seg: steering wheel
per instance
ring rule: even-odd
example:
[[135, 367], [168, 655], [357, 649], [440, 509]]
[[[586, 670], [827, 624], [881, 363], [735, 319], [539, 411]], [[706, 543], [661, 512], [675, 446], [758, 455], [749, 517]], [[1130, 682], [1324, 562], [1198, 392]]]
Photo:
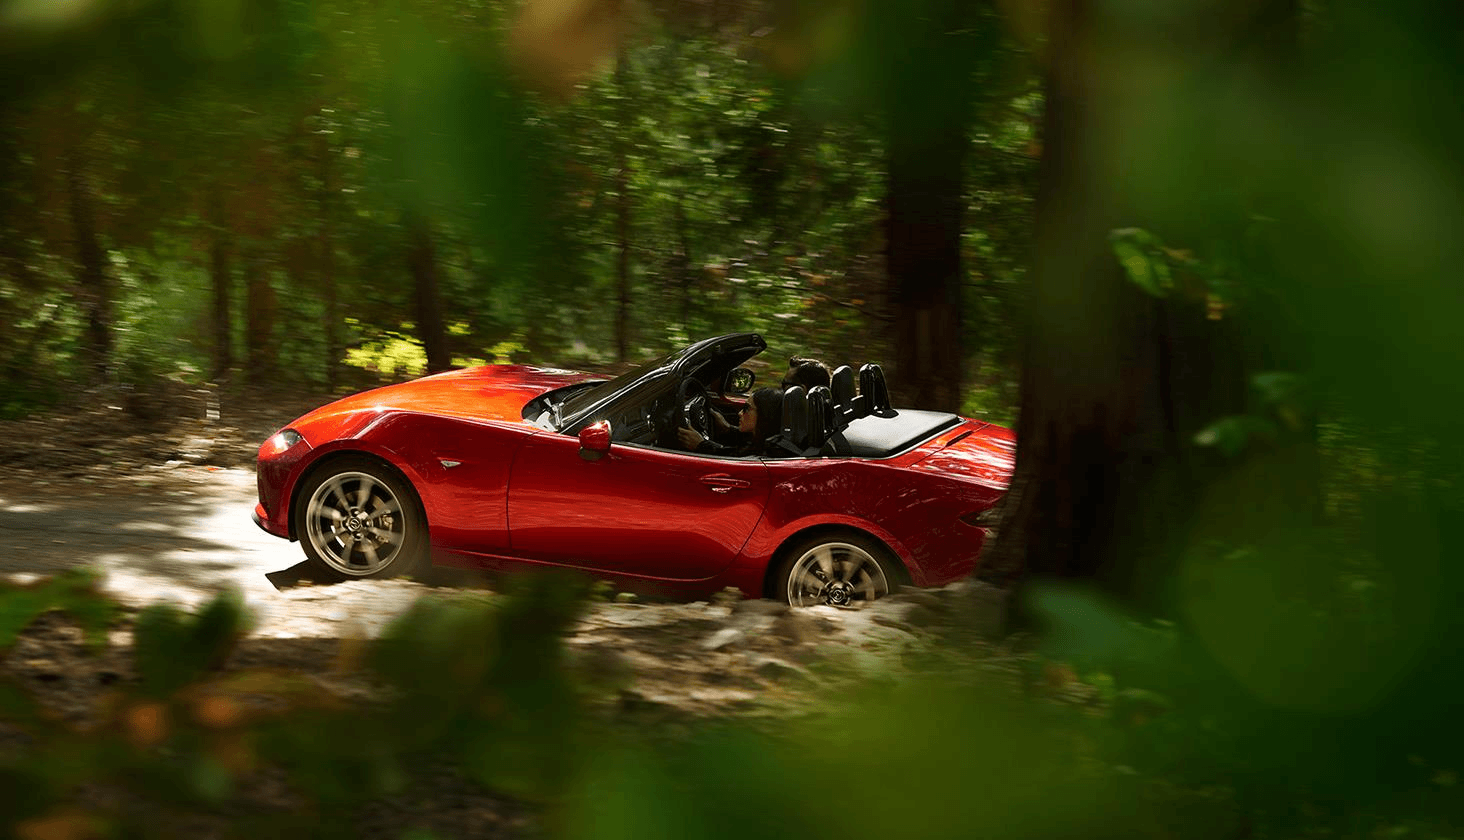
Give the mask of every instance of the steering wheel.
[[675, 427], [688, 426], [704, 438], [712, 439], [706, 389], [696, 380], [688, 375], [680, 384], [677, 395], [676, 418]]

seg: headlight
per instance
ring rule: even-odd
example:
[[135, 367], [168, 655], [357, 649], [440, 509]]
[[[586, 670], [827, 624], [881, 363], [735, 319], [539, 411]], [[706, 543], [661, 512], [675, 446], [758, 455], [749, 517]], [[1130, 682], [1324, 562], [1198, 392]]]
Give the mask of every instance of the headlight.
[[298, 447], [300, 451], [290, 457], [292, 459], [303, 457], [310, 451], [310, 445], [299, 432], [293, 429], [284, 429], [268, 438], [261, 444], [258, 454], [258, 458], [261, 462], [278, 458]]
[[284, 451], [294, 446], [303, 440], [303, 437], [296, 431], [292, 429], [286, 429], [279, 432], [270, 439], [269, 443], [272, 449], [276, 451]]

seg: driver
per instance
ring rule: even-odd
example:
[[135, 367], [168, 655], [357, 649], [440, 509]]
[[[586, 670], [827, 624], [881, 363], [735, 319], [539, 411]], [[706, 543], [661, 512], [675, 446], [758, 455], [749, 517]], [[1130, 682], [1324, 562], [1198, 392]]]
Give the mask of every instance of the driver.
[[740, 456], [749, 455], [760, 455], [766, 452], [766, 441], [778, 433], [781, 425], [782, 403], [782, 390], [778, 388], [762, 388], [753, 392], [743, 406], [736, 431], [727, 433], [724, 444], [706, 438], [689, 426], [684, 426], [677, 431], [679, 441], [685, 449], [699, 453]]
[[[789, 367], [782, 380], [779, 390], [785, 390], [794, 386], [802, 386], [807, 392], [818, 386], [827, 388], [831, 386], [831, 371], [827, 364], [817, 359], [803, 356], [794, 356], [789, 359]], [[731, 432], [733, 428], [719, 411], [709, 411], [709, 416], [713, 425], [711, 430], [714, 436], [723, 437], [723, 433]]]

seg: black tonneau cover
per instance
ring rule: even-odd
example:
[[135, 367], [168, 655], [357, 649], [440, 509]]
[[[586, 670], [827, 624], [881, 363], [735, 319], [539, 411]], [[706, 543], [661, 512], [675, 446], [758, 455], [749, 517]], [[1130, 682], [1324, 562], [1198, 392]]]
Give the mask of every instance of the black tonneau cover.
[[870, 415], [853, 421], [841, 434], [849, 446], [849, 453], [858, 457], [888, 457], [910, 449], [942, 431], [958, 425], [962, 419], [950, 413], [905, 409], [898, 409], [885, 416]]

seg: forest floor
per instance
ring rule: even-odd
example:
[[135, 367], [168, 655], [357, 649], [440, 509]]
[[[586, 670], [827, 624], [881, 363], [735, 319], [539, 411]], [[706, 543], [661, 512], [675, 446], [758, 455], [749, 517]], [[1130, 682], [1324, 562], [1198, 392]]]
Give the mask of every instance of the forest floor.
[[[10, 549], [0, 557], [0, 580], [22, 583], [72, 567], [88, 566], [103, 574], [103, 588], [131, 614], [159, 601], [195, 608], [229, 587], [240, 591], [253, 618], [253, 627], [226, 667], [284, 669], [308, 675], [324, 690], [348, 696], [362, 690], [360, 673], [348, 666], [352, 653], [423, 595], [482, 597], [493, 581], [473, 574], [443, 571], [426, 580], [379, 580], [324, 584], [309, 579], [298, 546], [265, 534], [249, 518], [255, 499], [253, 460], [259, 441], [329, 396], [250, 395], [216, 404], [186, 395], [176, 408], [142, 419], [104, 397], [83, 409], [0, 423], [0, 524]], [[934, 645], [956, 639], [995, 672], [1017, 680], [1023, 655], [990, 637], [1000, 622], [1003, 593], [972, 582], [936, 590], [907, 591], [861, 611], [802, 609], [725, 594], [704, 603], [593, 602], [566, 641], [575, 656], [624, 682], [615, 702], [626, 715], [690, 719], [784, 713], [844, 680], [915, 669]], [[102, 653], [84, 652], [79, 630], [54, 614], [34, 623], [3, 657], [3, 667], [60, 716], [81, 727], [92, 723], [109, 685], [132, 678], [129, 620], [119, 621]], [[460, 783], [432, 785], [433, 796], [374, 807], [357, 832], [362, 836], [396, 836], [414, 825], [452, 836], [533, 834], [529, 819], [516, 804]], [[1072, 684], [1074, 702], [1088, 702], [1079, 684]], [[219, 826], [200, 825], [195, 833], [213, 835]]]

